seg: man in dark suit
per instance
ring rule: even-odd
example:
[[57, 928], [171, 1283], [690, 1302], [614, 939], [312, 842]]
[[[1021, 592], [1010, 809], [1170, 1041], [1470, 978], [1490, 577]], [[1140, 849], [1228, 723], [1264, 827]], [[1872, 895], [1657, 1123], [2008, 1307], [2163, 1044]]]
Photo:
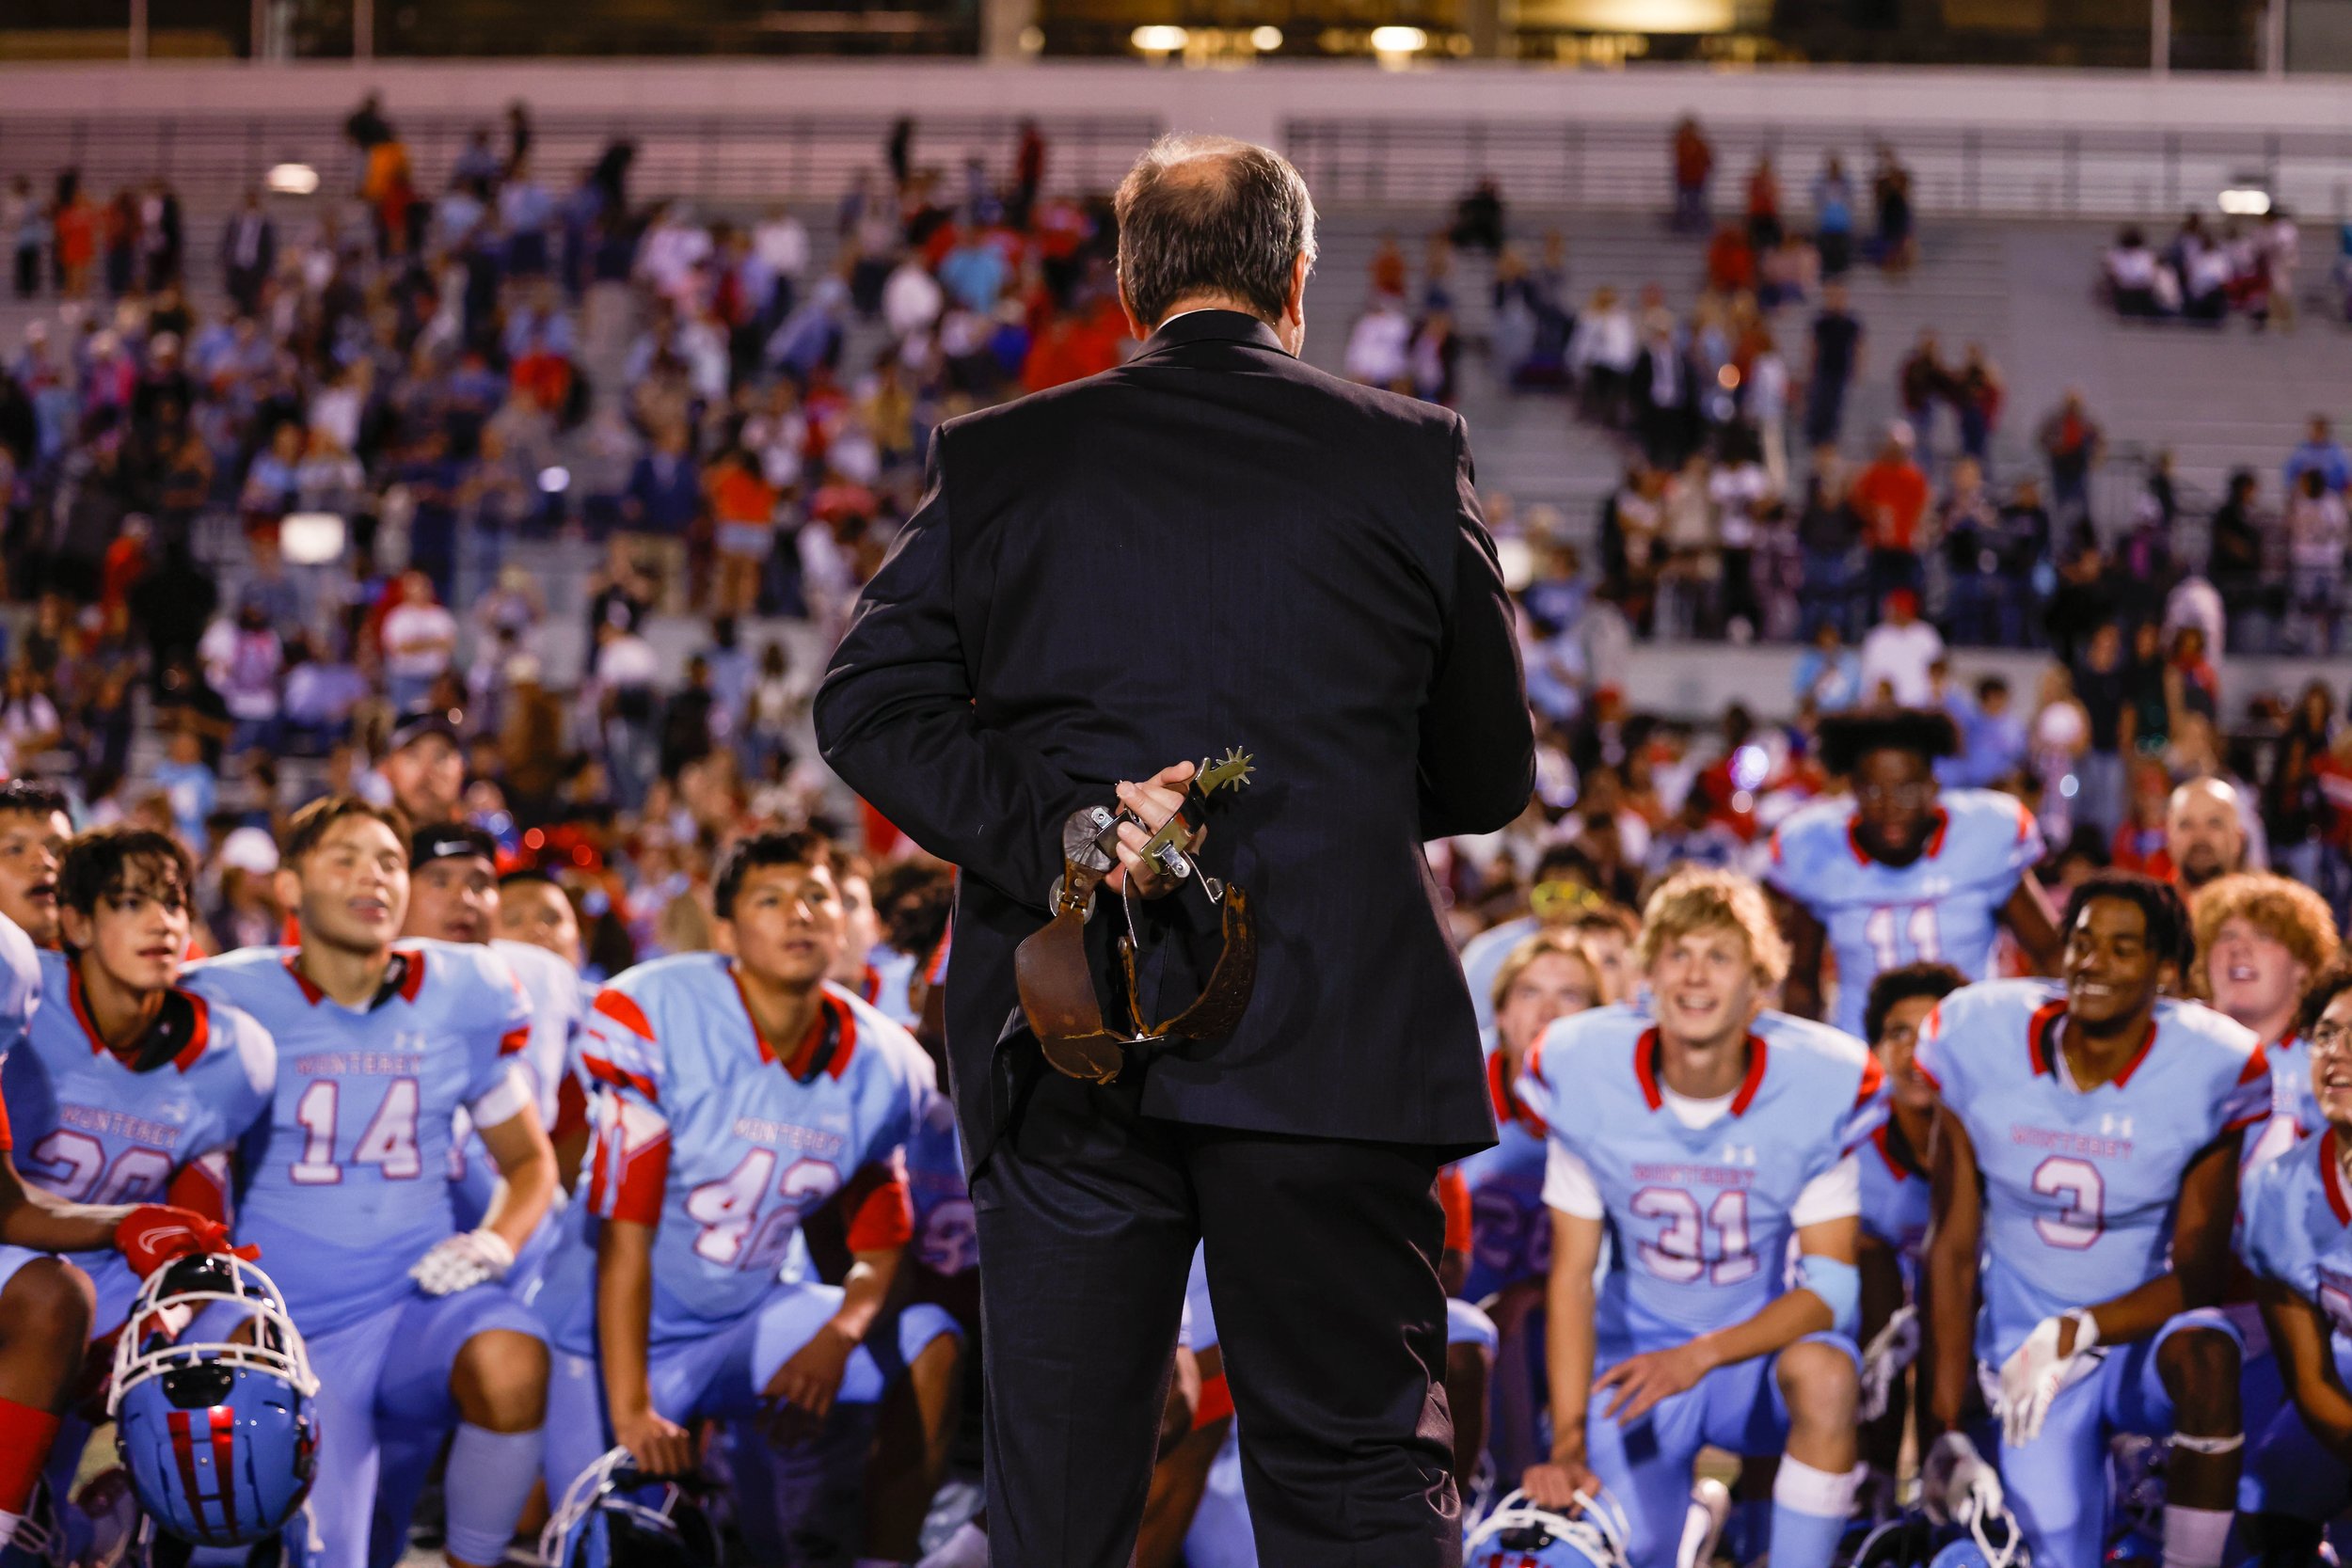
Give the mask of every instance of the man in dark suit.
[[[1146, 153], [1119, 191], [1120, 293], [1143, 351], [1120, 369], [943, 425], [931, 449], [929, 492], [866, 592], [816, 702], [818, 735], [832, 766], [917, 844], [961, 867], [946, 1009], [949, 1063], [982, 1250], [990, 1560], [1000, 1568], [1124, 1568], [1143, 1506], [1192, 1250], [1203, 1238], [1261, 1560], [1284, 1566], [1458, 1562], [1460, 1513], [1450, 1479], [1438, 1166], [1493, 1139], [1473, 1013], [1420, 845], [1428, 838], [1497, 830], [1520, 813], [1533, 784], [1533, 744], [1505, 590], [1478, 511], [1463, 421], [1447, 409], [1339, 381], [1298, 361], [1314, 211], [1296, 171], [1272, 151], [1219, 138], [1175, 137]], [[1237, 745], [1255, 754], [1256, 779], [1212, 809], [1203, 866], [1249, 891], [1259, 923], [1255, 991], [1231, 1035], [1135, 1053], [1117, 1083], [1097, 1086], [1050, 1070], [1017, 1006], [1012, 949], [1045, 922], [1068, 815], [1116, 797], [1155, 826], [1174, 810], [1192, 760]], [[1087, 939], [1106, 998], [1111, 931], [1136, 923], [1147, 1013], [1166, 1018], [1199, 991], [1219, 942], [1202, 901], [1141, 878], [1126, 829], [1129, 917], [1106, 885]]]

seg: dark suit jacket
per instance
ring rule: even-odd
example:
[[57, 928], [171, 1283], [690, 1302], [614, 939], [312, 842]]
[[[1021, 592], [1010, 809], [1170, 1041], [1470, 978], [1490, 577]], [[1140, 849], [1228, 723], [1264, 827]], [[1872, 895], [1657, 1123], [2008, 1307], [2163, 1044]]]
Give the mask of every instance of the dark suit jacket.
[[[1477, 505], [1463, 420], [1447, 409], [1335, 379], [1286, 355], [1265, 325], [1235, 311], [1196, 311], [1173, 320], [1122, 368], [942, 425], [930, 450], [929, 491], [865, 594], [815, 702], [821, 750], [842, 777], [919, 845], [961, 868], [946, 1010], [951, 1077], [971, 1168], [983, 1163], [1042, 1061], [1018, 1013], [1011, 950], [1044, 922], [1066, 816], [1167, 765], [1242, 746], [1258, 759], [1255, 782], [1211, 811], [1203, 864], [1249, 890], [1258, 914], [1260, 957], [1253, 1000], [1232, 1036], [1163, 1053], [1145, 1070], [1142, 1111], [1185, 1123], [1472, 1148], [1494, 1136], [1476, 1029], [1422, 841], [1498, 829], [1520, 813], [1533, 786], [1533, 744], [1508, 600]], [[1208, 911], [1190, 892], [1136, 908], [1163, 1018], [1197, 991], [1218, 944]], [[1124, 924], [1107, 892], [1089, 928], [1110, 1019], [1109, 935]]]

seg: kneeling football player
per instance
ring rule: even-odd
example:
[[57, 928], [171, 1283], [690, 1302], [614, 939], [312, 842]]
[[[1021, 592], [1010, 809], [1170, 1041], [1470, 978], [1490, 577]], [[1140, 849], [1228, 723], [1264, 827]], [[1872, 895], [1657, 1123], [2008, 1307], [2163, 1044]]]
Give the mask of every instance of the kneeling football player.
[[[2101, 872], [2074, 889], [2063, 921], [2063, 981], [1995, 981], [1966, 987], [1943, 1000], [1922, 1035], [1915, 1061], [1940, 1097], [1932, 1167], [1934, 1221], [1928, 1250], [1932, 1356], [1928, 1416], [1943, 1433], [1923, 1467], [1931, 1507], [2006, 1500], [2038, 1568], [2098, 1568], [2106, 1539], [2108, 1439], [2120, 1431], [2169, 1440], [2163, 1552], [2170, 1568], [2218, 1568], [2233, 1517], [2242, 1449], [2239, 1333], [2217, 1306], [2227, 1280], [2243, 1131], [2268, 1115], [2272, 1091], [2265, 1060], [2253, 1034], [2207, 1006], [2163, 997], [2190, 971], [2194, 936], [2176, 891], [2143, 876]], [[1998, 1423], [1997, 1479], [1963, 1426], [1973, 1379]]]
[[[530, 1012], [511, 969], [486, 947], [399, 938], [410, 894], [408, 832], [400, 814], [352, 796], [330, 796], [303, 808], [292, 820], [277, 881], [281, 903], [296, 911], [297, 947], [245, 949], [191, 968], [189, 989], [252, 1012], [275, 1037], [281, 1062], [271, 1113], [240, 1149], [239, 1238], [262, 1243], [320, 1381], [318, 1481], [310, 1503], [321, 1568], [365, 1568], [387, 1436], [453, 1429], [446, 1488], [449, 1558], [471, 1568], [501, 1562], [541, 1465], [548, 1354], [537, 1319], [500, 1284], [547, 1210], [558, 1183], [531, 1085], [514, 1060], [529, 1044]], [[463, 1107], [500, 1177], [476, 1228], [458, 1227], [450, 1179], [453, 1121]]]
[[[1761, 1007], [1785, 972], [1787, 953], [1761, 889], [1730, 872], [1688, 869], [1670, 878], [1649, 899], [1638, 950], [1652, 1005], [1598, 1007], [1554, 1022], [1530, 1055], [1517, 1085], [1519, 1098], [1549, 1129], [1545, 1199], [1553, 1215], [1547, 1337], [1554, 1439], [1551, 1459], [1526, 1471], [1521, 1486], [1538, 1505], [1561, 1510], [1603, 1486], [1627, 1514], [1632, 1562], [1671, 1562], [1690, 1509], [1693, 1461], [1705, 1444], [1749, 1455], [1784, 1454], [1772, 1490], [1771, 1554], [1776, 1568], [1828, 1568], [1856, 1491], [1857, 1144], [1885, 1113], [1883, 1073], [1858, 1039]], [[1605, 1232], [1615, 1237], [1605, 1277], [1594, 1279]], [[1791, 1289], [1783, 1267], [1793, 1233], [1798, 1257]]]
[[[57, 879], [64, 950], [34, 951], [12, 924], [5, 927], [9, 1004], [0, 1009], [18, 1039], [0, 1071], [0, 1090], [24, 1153], [21, 1168], [0, 1160], [0, 1189], [24, 1187], [1, 1198], [0, 1291], [0, 1540], [12, 1530], [84, 1375], [84, 1341], [119, 1328], [143, 1276], [169, 1256], [225, 1244], [230, 1149], [266, 1110], [277, 1065], [270, 1037], [236, 1007], [212, 1006], [176, 986], [192, 920], [193, 868], [175, 840], [149, 831], [88, 833], [68, 845]], [[71, 1480], [81, 1444], [56, 1444], [57, 1492]], [[24, 1007], [36, 995], [43, 1002], [24, 1024]]]
[[[695, 1422], [765, 1415], [777, 1448], [798, 1448], [839, 1404], [874, 1404], [884, 1376], [864, 1341], [882, 1309], [912, 1227], [902, 1149], [935, 1089], [922, 1051], [880, 1014], [825, 978], [837, 958], [842, 925], [829, 847], [814, 833], [765, 833], [734, 847], [715, 878], [714, 904], [730, 954], [678, 954], [626, 971], [599, 993], [588, 1022], [582, 1059], [601, 1089], [582, 1236], [550, 1267], [548, 1292], [570, 1305], [554, 1332], [559, 1356], [550, 1406], [548, 1484], [554, 1497], [615, 1440], [651, 1475], [678, 1475], [696, 1467]], [[852, 1262], [840, 1287], [778, 1278], [803, 1216], [840, 1193]], [[911, 1363], [953, 1323], [936, 1307], [915, 1306], [899, 1314], [896, 1362]], [[568, 1266], [591, 1261], [594, 1285], [576, 1291]]]

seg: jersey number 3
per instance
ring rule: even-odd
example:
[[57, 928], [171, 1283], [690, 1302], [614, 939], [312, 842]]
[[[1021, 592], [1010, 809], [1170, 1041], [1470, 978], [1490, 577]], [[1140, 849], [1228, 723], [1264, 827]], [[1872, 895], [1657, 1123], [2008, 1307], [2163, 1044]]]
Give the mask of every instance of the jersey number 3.
[[2086, 1161], [2057, 1155], [2043, 1160], [2033, 1172], [2030, 1184], [2036, 1195], [2065, 1197], [2068, 1206], [2057, 1216], [2038, 1215], [2034, 1221], [2035, 1229], [2046, 1244], [2072, 1250], [2087, 1250], [2096, 1243], [2104, 1230], [2104, 1177], [2098, 1168]]

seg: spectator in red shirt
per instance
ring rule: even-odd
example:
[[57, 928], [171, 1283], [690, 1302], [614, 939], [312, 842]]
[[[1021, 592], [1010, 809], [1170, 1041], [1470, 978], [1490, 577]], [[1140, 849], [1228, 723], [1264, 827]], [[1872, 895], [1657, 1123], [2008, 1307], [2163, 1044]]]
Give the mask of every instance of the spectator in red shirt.
[[1850, 503], [1861, 521], [1868, 553], [1867, 569], [1870, 597], [1877, 602], [1898, 588], [1920, 592], [1921, 569], [1916, 548], [1931, 495], [1927, 478], [1913, 457], [1914, 436], [1910, 425], [1898, 420], [1892, 424], [1876, 458], [1855, 480], [1850, 491]]
[[1685, 117], [1675, 131], [1672, 154], [1675, 183], [1675, 206], [1672, 223], [1677, 232], [1700, 232], [1708, 227], [1707, 184], [1712, 168], [1713, 151], [1693, 118]]

